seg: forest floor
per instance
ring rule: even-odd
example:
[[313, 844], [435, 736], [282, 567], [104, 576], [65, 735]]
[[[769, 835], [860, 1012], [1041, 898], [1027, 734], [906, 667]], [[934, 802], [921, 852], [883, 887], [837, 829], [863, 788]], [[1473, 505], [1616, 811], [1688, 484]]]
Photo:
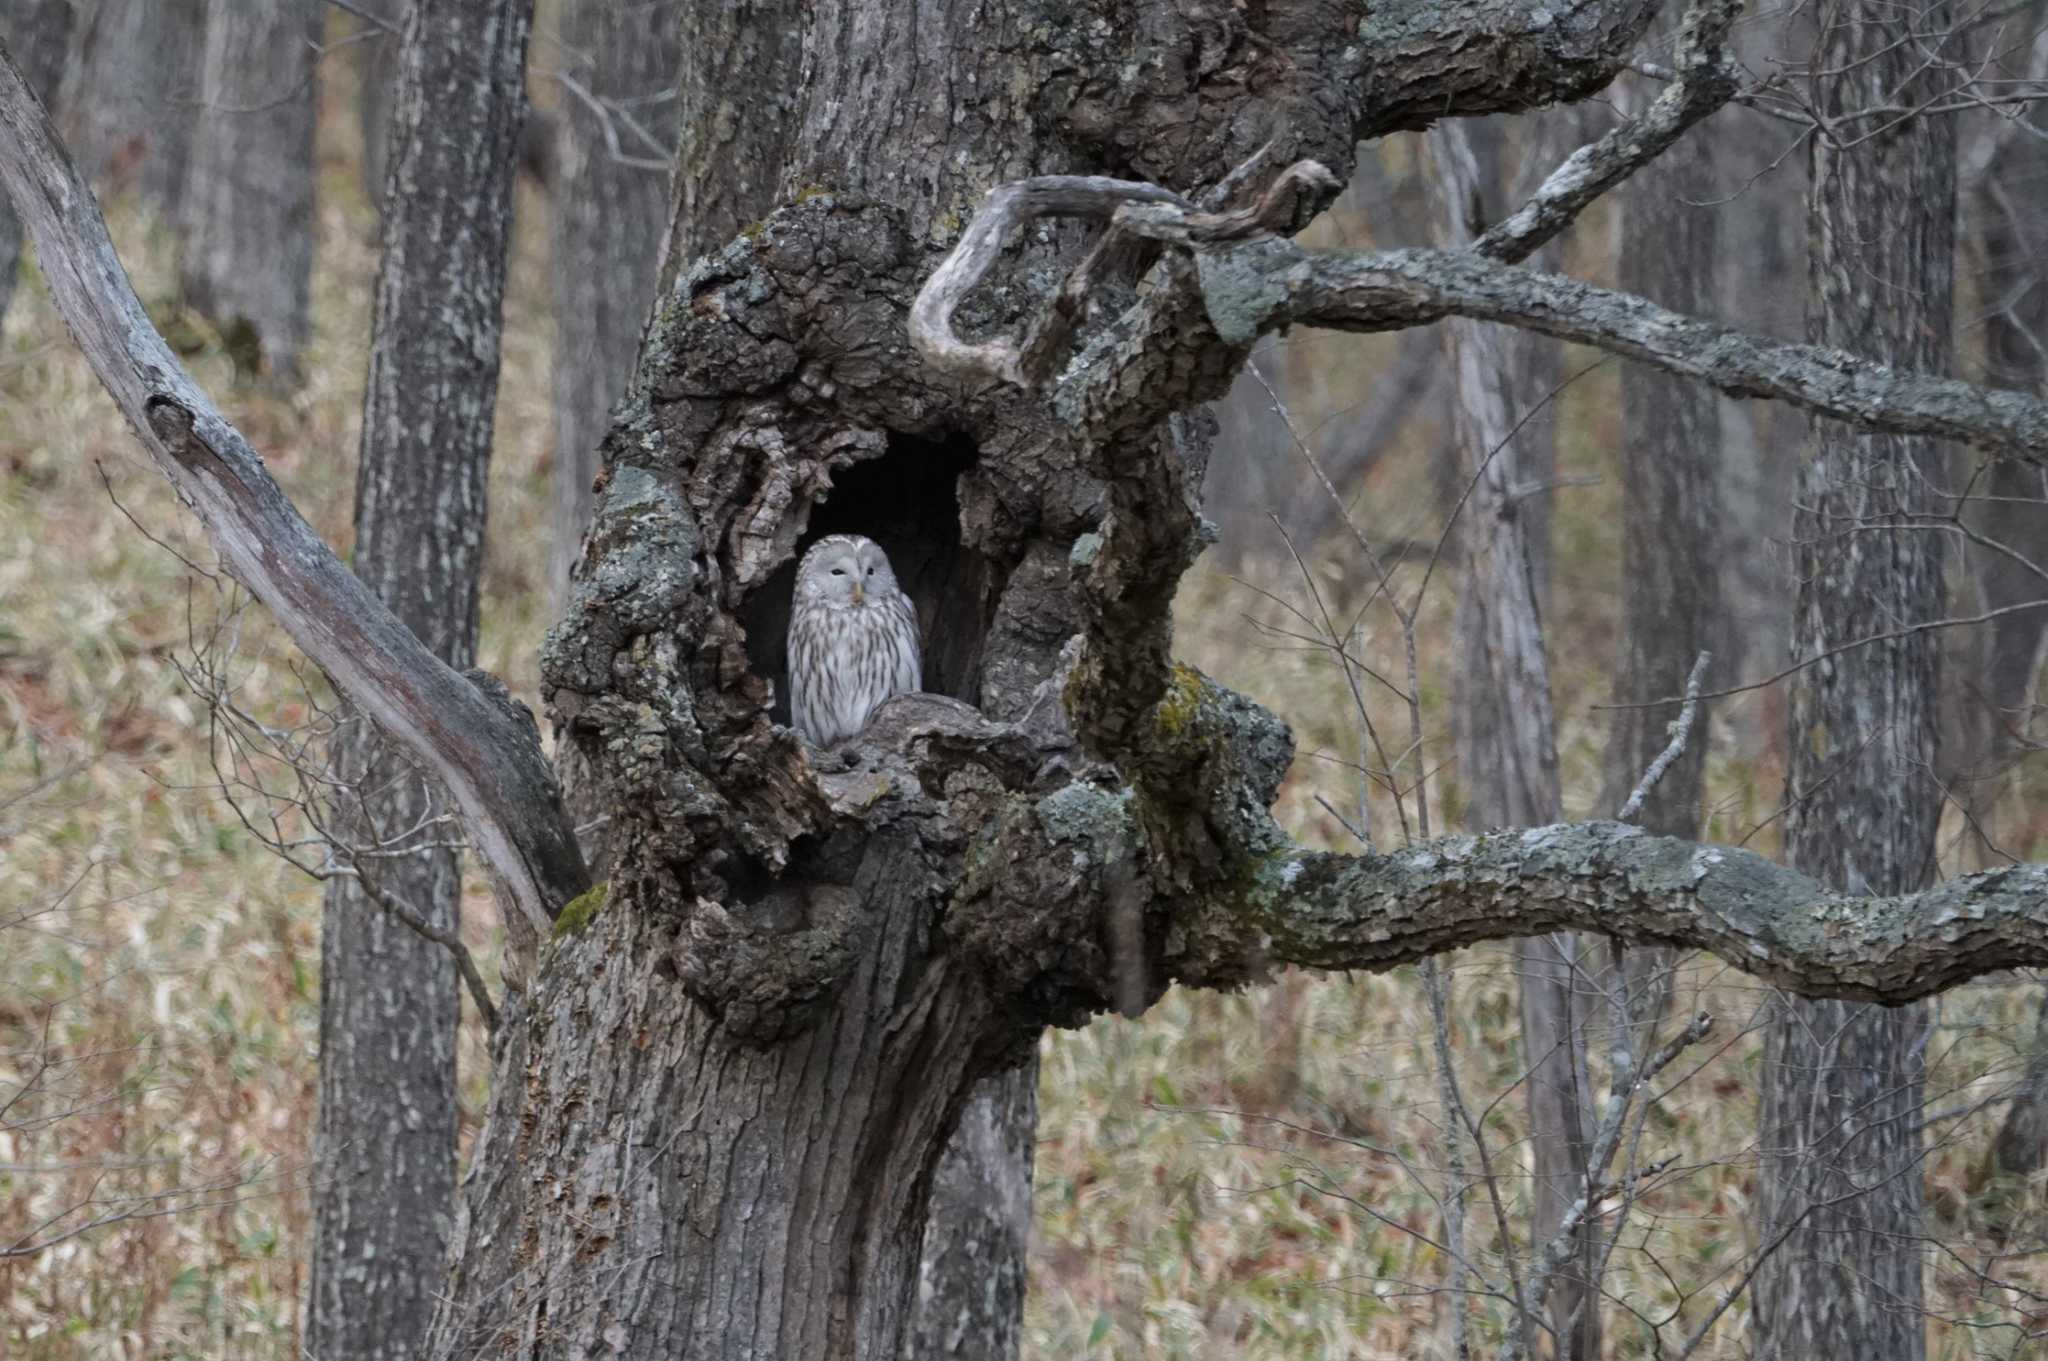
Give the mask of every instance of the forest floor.
[[[25, 280], [0, 341], [0, 1100], [33, 1078], [32, 1121], [0, 1142], [0, 1242], [55, 1211], [139, 1212], [26, 1260], [0, 1260], [0, 1355], [25, 1361], [295, 1358], [307, 1260], [319, 993], [320, 887], [263, 851], [214, 789], [206, 718], [177, 669], [194, 635], [243, 602], [191, 566], [212, 557], [74, 351], [39, 286]], [[1286, 978], [1238, 996], [1173, 994], [1147, 1014], [1045, 1039], [1028, 1358], [1366, 1358], [1428, 1356], [1449, 1310], [1439, 1212], [1446, 1129], [1418, 973]], [[1642, 1161], [1673, 1160], [1632, 1213], [1613, 1263], [1612, 1356], [1667, 1355], [1735, 1279], [1754, 1240], [1756, 1019], [1768, 992], [1713, 960], [1681, 966], [1673, 1015], [1712, 1011], [1715, 1034], [1676, 1066], [1644, 1133]], [[202, 323], [180, 308], [167, 245], [134, 210], [116, 213], [116, 236], [146, 301], [320, 532], [346, 551], [376, 241], [352, 146], [324, 133], [316, 333], [303, 389], [285, 397], [238, 376]], [[2015, 1325], [2043, 1326], [2042, 1259], [2009, 1261], [1977, 1172], [2041, 1000], [2039, 980], [1960, 989], [1938, 1002], [1928, 1052], [1931, 1354], [2017, 1357]], [[1242, 548], [1243, 581], [1198, 564], [1183, 593], [1180, 654], [1286, 716], [1302, 751], [1278, 811], [1306, 842], [1342, 846], [1350, 835], [1317, 796], [1355, 822], [1359, 742], [1350, 693], [1326, 657], [1270, 632], [1294, 608], [1359, 609], [1365, 577], [1340, 546], [1316, 545], [1304, 576], [1277, 535]], [[544, 203], [525, 187], [508, 310], [479, 662], [534, 702], [536, 645], [545, 630], [550, 352]], [[1568, 815], [1595, 816], [1617, 606], [1616, 382], [1610, 367], [1564, 395], [1551, 635]], [[1512, 1224], [1527, 1195], [1514, 978], [1502, 949], [1456, 956], [1451, 1043]], [[1722, 707], [1710, 735], [1708, 837], [1775, 850], [1781, 720], [1763, 692]], [[1422, 710], [1436, 826], [1456, 825], [1447, 725], [1455, 569], [1440, 568], [1419, 614]], [[239, 698], [277, 722], [303, 721], [319, 688], [259, 609], [240, 612]], [[1362, 511], [1377, 542], [1434, 538], [1426, 447], [1382, 461]], [[1320, 421], [1376, 351], [1351, 341], [1263, 355], [1274, 371], [1315, 370], [1298, 417]], [[2037, 770], [2010, 797], [2000, 835], [2020, 857], [2048, 857], [2048, 780]], [[468, 1139], [484, 1103], [481, 1031], [470, 1015], [462, 1051]], [[1403, 642], [1383, 611], [1370, 615], [1365, 657], [1398, 678]], [[464, 905], [470, 944], [491, 960], [496, 932], [488, 892], [472, 882]], [[1483, 1193], [1473, 1193], [1471, 1249], [1491, 1271], [1504, 1242]], [[1475, 1341], [1491, 1352], [1508, 1317], [1497, 1299], [1468, 1301]], [[1698, 1356], [1744, 1356], [1741, 1300]], [[1383, 842], [1399, 837], [1392, 803], [1377, 794], [1370, 812]], [[2032, 1298], [1985, 1284], [1985, 1271], [2033, 1280]], [[2048, 1223], [2042, 1186], [2009, 1212]], [[1374, 718], [1405, 734], [1405, 715], [1373, 696]], [[1671, 1317], [1660, 1353], [1645, 1321]]]

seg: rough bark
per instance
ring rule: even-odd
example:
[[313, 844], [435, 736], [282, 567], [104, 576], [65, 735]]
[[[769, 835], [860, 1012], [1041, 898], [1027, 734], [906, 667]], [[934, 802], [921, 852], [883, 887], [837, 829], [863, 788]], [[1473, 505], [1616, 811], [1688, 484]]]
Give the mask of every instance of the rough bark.
[[66, 141], [86, 177], [110, 193], [135, 192], [166, 222], [176, 222], [193, 149], [207, 0], [91, 0], [77, 12], [60, 98]]
[[[1459, 319], [1443, 329], [1457, 399], [1451, 424], [1462, 479], [1470, 488], [1455, 529], [1463, 571], [1456, 615], [1457, 659], [1454, 678], [1456, 782], [1469, 826], [1542, 826], [1558, 820], [1561, 796], [1542, 613], [1548, 516], [1535, 515], [1523, 488], [1548, 479], [1553, 462], [1552, 421], [1530, 413], [1543, 396], [1528, 389], [1546, 365], [1529, 349], [1546, 341]], [[1548, 1244], [1584, 1187], [1591, 1096], [1585, 1064], [1583, 1018], [1576, 1014], [1585, 993], [1575, 939], [1562, 935], [1517, 941], [1514, 952], [1520, 999], [1526, 1095], [1534, 1177], [1529, 1206], [1531, 1242]], [[1500, 128], [1450, 122], [1431, 132], [1442, 243], [1449, 249], [1468, 249], [1483, 231], [1489, 203], [1500, 200]], [[1522, 1305], [1544, 1311], [1558, 1357], [1589, 1358], [1599, 1355], [1599, 1309], [1591, 1275], [1596, 1236], [1582, 1231], [1570, 1265], [1558, 1273], [1548, 1301]]]
[[[400, 42], [383, 241], [356, 488], [354, 573], [435, 655], [452, 667], [467, 668], [474, 654], [506, 265], [531, 0], [413, 0]], [[381, 913], [356, 882], [339, 878], [329, 885], [323, 918], [319, 1121], [307, 1341], [313, 1355], [340, 1357], [412, 1356], [425, 1336], [446, 1259], [455, 1184], [457, 983], [449, 953]], [[441, 931], [460, 926], [460, 864], [439, 828], [404, 834], [445, 809], [445, 798], [365, 723], [346, 733], [339, 764], [354, 786], [334, 815], [344, 833], [407, 855], [359, 862], [359, 869]]]
[[999, 1361], [1019, 1354], [1025, 1298], [1028, 1240], [1032, 1219], [1032, 1169], [1038, 1112], [1036, 1056], [1017, 1068], [983, 1080], [971, 1093], [935, 1170], [919, 1263], [916, 1304], [906, 1356], [911, 1361]]
[[[1756, 1277], [1754, 1323], [1759, 1359], [1916, 1358], [1925, 1354], [1922, 1272], [1924, 1200], [1920, 1122], [1927, 1014], [1921, 1007], [1886, 1009], [1781, 998], [1766, 1030], [1762, 1101], [1759, 1241], [1767, 1255]], [[1943, 796], [1937, 774], [1939, 640], [1923, 632], [1836, 657], [1792, 677], [1785, 857], [1792, 865], [1851, 892], [1904, 893], [1930, 879]], [[1949, 363], [1955, 203], [1953, 120], [1903, 119], [1850, 150], [1816, 139], [1810, 163], [1809, 336], [1929, 372]], [[1812, 658], [1840, 642], [1943, 614], [1943, 536], [1896, 526], [1941, 507], [1928, 488], [1944, 466], [1942, 450], [1930, 441], [1858, 434], [1818, 421], [1801, 471], [1794, 520], [1798, 586], [1794, 654]], [[1828, 112], [1898, 97], [1914, 102], [1935, 88], [1889, 11], [1850, 3], [1828, 15], [1814, 60], [1831, 74], [1821, 86]], [[1947, 11], [1938, 7], [1919, 20], [1941, 26]]]
[[[54, 105], [69, 43], [73, 12], [68, 0], [19, 0], [0, 15], [0, 43], [5, 43], [12, 52], [29, 87]], [[21, 221], [7, 204], [0, 201], [0, 322], [4, 322], [18, 279], [25, 238]]]
[[200, 91], [187, 179], [179, 204], [183, 241], [181, 277], [188, 301], [212, 320], [239, 365], [285, 384], [296, 384], [300, 354], [310, 331], [310, 290], [314, 237], [314, 134], [316, 99], [316, 50], [326, 11], [320, 0], [207, 0]]
[[627, 388], [659, 270], [662, 236], [668, 220], [670, 149], [676, 140], [679, 4], [642, 2], [631, 4], [573, 4], [562, 16], [561, 36], [568, 76], [579, 86], [557, 124], [556, 191], [552, 196], [551, 259], [556, 337], [553, 377], [555, 429], [549, 585], [556, 602], [565, 601], [569, 572], [596, 498], [591, 485], [600, 465], [596, 452], [614, 404]]

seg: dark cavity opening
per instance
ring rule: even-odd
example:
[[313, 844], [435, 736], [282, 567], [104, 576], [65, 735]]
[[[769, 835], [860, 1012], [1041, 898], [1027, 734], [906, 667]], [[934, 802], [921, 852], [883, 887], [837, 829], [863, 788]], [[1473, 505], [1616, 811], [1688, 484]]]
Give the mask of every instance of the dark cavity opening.
[[888, 555], [898, 582], [916, 607], [923, 650], [923, 690], [979, 705], [983, 644], [993, 620], [1000, 582], [994, 563], [960, 541], [958, 479], [975, 465], [976, 449], [965, 439], [936, 440], [891, 434], [886, 454], [835, 473], [830, 498], [814, 507], [796, 555], [750, 595], [744, 611], [750, 665], [755, 673], [774, 681], [774, 720], [787, 724], [789, 715], [785, 644], [797, 564], [812, 542], [831, 534], [862, 534], [876, 541]]

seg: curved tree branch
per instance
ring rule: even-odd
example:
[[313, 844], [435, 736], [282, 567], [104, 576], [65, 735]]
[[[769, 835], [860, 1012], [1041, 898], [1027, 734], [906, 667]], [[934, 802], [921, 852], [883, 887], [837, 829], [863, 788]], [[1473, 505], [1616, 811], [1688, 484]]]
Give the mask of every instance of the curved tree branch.
[[1184, 982], [1235, 981], [1235, 961], [1252, 958], [1323, 969], [1385, 969], [1481, 941], [1566, 930], [1593, 931], [1637, 944], [1704, 948], [1746, 972], [1802, 994], [1896, 1004], [1915, 1001], [1994, 971], [2048, 964], [2048, 865], [1998, 869], [1893, 898], [1842, 895], [1752, 852], [1650, 835], [1620, 822], [1590, 822], [1442, 838], [1391, 854], [1354, 856], [1295, 851], [1264, 856], [1242, 896], [1212, 903], [1183, 921], [1195, 960], [1178, 972]]
[[335, 685], [449, 788], [469, 824], [475, 847], [492, 873], [505, 906], [545, 929], [555, 911], [588, 884], [574, 833], [562, 813], [553, 775], [534, 729], [433, 656], [343, 565], [292, 506], [250, 445], [197, 386], [152, 325], [112, 246], [96, 202], [65, 153], [43, 108], [0, 48], [0, 175], [34, 243], [41, 267], [73, 337], [158, 466], [199, 518], [231, 574], [264, 603]]

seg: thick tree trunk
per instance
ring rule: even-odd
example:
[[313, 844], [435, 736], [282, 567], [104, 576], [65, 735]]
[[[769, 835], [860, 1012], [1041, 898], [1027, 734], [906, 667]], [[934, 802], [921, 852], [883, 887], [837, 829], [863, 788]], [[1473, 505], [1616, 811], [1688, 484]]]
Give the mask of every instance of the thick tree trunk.
[[[1550, 386], [1542, 381], [1552, 342], [1462, 320], [1444, 328], [1458, 395], [1451, 424], [1463, 481], [1472, 485], [1455, 530], [1464, 569], [1456, 618], [1458, 660], [1454, 684], [1458, 786], [1465, 798], [1464, 823], [1471, 827], [1542, 826], [1560, 818], [1561, 796], [1542, 617], [1549, 550], [1540, 538], [1549, 523], [1526, 488], [1548, 480], [1553, 463], [1551, 413], [1529, 414]], [[1519, 987], [1534, 1180], [1530, 1209], [1531, 1240], [1541, 1251], [1584, 1188], [1591, 1099], [1585, 1064], [1584, 1012], [1592, 995], [1580, 969], [1578, 940], [1562, 935], [1516, 941], [1514, 955]], [[1431, 132], [1445, 246], [1462, 247], [1476, 237], [1501, 199], [1499, 127], [1444, 125]], [[1600, 1308], [1590, 1275], [1598, 1238], [1584, 1231], [1574, 1267], [1559, 1272], [1545, 1311], [1560, 1357], [1597, 1358]]]
[[669, 207], [669, 172], [676, 137], [680, 23], [677, 3], [643, 1], [632, 4], [571, 4], [561, 18], [563, 60], [582, 93], [570, 96], [557, 126], [551, 245], [556, 340], [553, 373], [555, 431], [549, 584], [557, 604], [565, 601], [569, 572], [596, 499], [592, 484], [599, 467], [598, 448], [615, 402], [626, 390], [655, 287]]
[[[69, 44], [73, 13], [69, 0], [14, 0], [0, 15], [0, 41], [12, 54], [28, 85], [53, 108]], [[25, 233], [10, 204], [0, 200], [0, 324], [4, 322], [18, 279]]]
[[[1767, 1029], [1762, 1122], [1761, 1247], [1768, 1255], [1756, 1279], [1757, 1356], [1773, 1361], [1920, 1357], [1926, 1353], [1921, 1264], [1924, 1198], [1919, 1127], [1927, 1018], [1924, 1008], [1884, 1009], [1780, 999]], [[1814, 662], [1792, 679], [1786, 856], [1792, 865], [1838, 887], [1879, 894], [1917, 889], [1931, 876], [1942, 796], [1936, 766], [1938, 641], [1925, 631]], [[1955, 195], [1953, 119], [1901, 119], [1844, 153], [1817, 139], [1810, 164], [1810, 338], [1935, 372], [1949, 363]], [[1817, 423], [1794, 510], [1798, 584], [1795, 657], [1813, 658], [1833, 646], [1943, 614], [1942, 535], [1894, 527], [1910, 516], [1944, 511], [1928, 484], [1940, 482], [1941, 448], [1925, 440], [1856, 436], [1831, 423]], [[1894, 99], [1914, 103], [1935, 88], [1892, 11], [1851, 4], [1829, 14], [1816, 53], [1829, 113]], [[1914, 19], [1939, 25], [1945, 9]]]
[[[518, 136], [531, 0], [412, 0], [400, 48], [388, 200], [357, 486], [355, 572], [437, 654], [456, 667], [469, 666], [475, 643], [514, 159]], [[442, 1278], [452, 1215], [457, 1107], [455, 1045], [459, 1007], [455, 971], [447, 952], [383, 914], [351, 880], [330, 886], [323, 924], [321, 1085], [314, 1251], [307, 1340], [313, 1355], [347, 1358], [413, 1355], [422, 1340]], [[419, 823], [447, 810], [446, 799], [363, 727], [347, 737], [343, 766], [358, 782], [340, 820], [353, 836], [408, 846], [447, 841], [446, 828]], [[453, 852], [422, 848], [407, 856], [361, 860], [359, 869], [439, 929], [459, 927], [460, 866]]]
[[216, 324], [239, 365], [289, 385], [297, 382], [300, 354], [308, 337], [314, 222], [316, 51], [326, 12], [321, 0], [208, 0], [199, 110], [186, 187], [180, 202], [184, 243], [182, 277], [187, 299]]
[[166, 222], [176, 222], [188, 174], [200, 91], [206, 0], [91, 0], [78, 11], [60, 99], [65, 138], [81, 171], [106, 192], [136, 191]]
[[1018, 1068], [982, 1080], [974, 1088], [934, 1173], [919, 1265], [916, 1307], [906, 1361], [999, 1361], [1019, 1355], [1025, 1297], [1029, 1232], [1032, 1224], [1032, 1170], [1038, 1107], [1038, 1066], [1035, 1056]]

